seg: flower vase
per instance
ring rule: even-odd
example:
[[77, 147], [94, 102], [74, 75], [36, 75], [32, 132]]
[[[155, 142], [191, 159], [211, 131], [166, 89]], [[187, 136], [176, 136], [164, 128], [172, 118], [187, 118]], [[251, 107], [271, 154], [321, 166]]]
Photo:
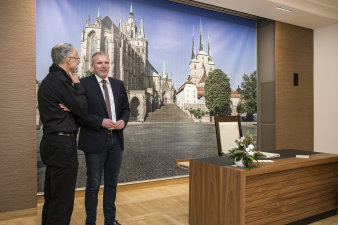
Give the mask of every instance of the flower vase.
[[245, 167], [245, 165], [243, 163], [243, 159], [238, 160], [238, 162], [235, 158], [235, 163], [237, 167]]

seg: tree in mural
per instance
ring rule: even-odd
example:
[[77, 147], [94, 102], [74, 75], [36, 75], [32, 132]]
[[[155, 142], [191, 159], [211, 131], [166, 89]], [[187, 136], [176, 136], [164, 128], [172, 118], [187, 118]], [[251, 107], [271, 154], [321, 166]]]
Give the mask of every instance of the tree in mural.
[[205, 82], [205, 97], [206, 107], [210, 110], [210, 115], [214, 116], [225, 115], [229, 115], [231, 112], [231, 91], [229, 79], [227, 75], [220, 69], [216, 69], [210, 72]]
[[247, 113], [247, 119], [252, 118], [253, 114], [257, 113], [257, 72], [255, 71], [250, 74], [251, 75], [244, 74], [243, 78], [243, 82], [241, 83], [240, 102], [237, 107], [237, 111], [243, 113]]
[[237, 113], [244, 113], [245, 111], [245, 106], [242, 100], [240, 101], [239, 102], [237, 105], [236, 109]]

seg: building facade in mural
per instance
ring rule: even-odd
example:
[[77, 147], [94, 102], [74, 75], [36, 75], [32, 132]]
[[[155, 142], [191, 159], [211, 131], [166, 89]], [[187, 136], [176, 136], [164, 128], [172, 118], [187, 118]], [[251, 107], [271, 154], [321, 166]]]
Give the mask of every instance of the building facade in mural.
[[194, 27], [193, 29], [192, 46], [192, 50], [191, 59], [189, 64], [190, 72], [187, 81], [178, 89], [177, 94], [177, 105], [182, 108], [187, 109], [200, 109], [204, 111], [208, 111], [205, 105], [204, 92], [205, 81], [209, 73], [215, 69], [215, 64], [212, 59], [211, 52], [209, 34], [208, 35], [208, 53], [204, 52], [204, 47], [202, 31], [202, 24], [200, 20], [200, 37], [199, 50], [196, 56], [194, 36]]
[[[208, 111], [208, 110], [205, 104], [205, 99], [204, 94], [205, 90], [204, 88], [207, 77], [209, 73], [215, 69], [215, 64], [213, 61], [211, 54], [210, 42], [209, 33], [208, 36], [208, 53], [204, 52], [204, 47], [202, 31], [202, 25], [200, 22], [200, 39], [199, 50], [196, 56], [194, 36], [194, 32], [193, 30], [192, 45], [192, 51], [190, 63], [189, 62], [190, 73], [187, 80], [177, 91], [176, 97], [177, 99], [176, 103], [180, 108], [188, 110], [193, 109], [200, 109], [203, 111]], [[238, 104], [240, 95], [238, 90], [232, 90], [231, 93], [232, 108], [231, 106], [232, 115], [237, 115], [237, 111], [236, 108]]]
[[236, 90], [231, 90], [231, 100], [232, 104], [231, 109], [231, 115], [236, 116], [238, 115], [237, 108], [238, 105], [240, 101], [240, 90], [239, 88]]
[[90, 74], [91, 64], [91, 56], [98, 51], [105, 51], [109, 56], [111, 65], [110, 66], [109, 77], [113, 77], [123, 81], [127, 90], [131, 111], [130, 120], [143, 121], [148, 112], [152, 112], [159, 108], [164, 104], [173, 103], [174, 88], [172, 81], [168, 76], [164, 64], [161, 76], [148, 60], [148, 41], [145, 35], [143, 21], [142, 17], [138, 26], [134, 18], [133, 8], [131, 3], [129, 14], [129, 18], [125, 21], [120, 20], [118, 25], [114, 24], [111, 19], [107, 16], [101, 19], [99, 12], [94, 23], [90, 23], [90, 16], [87, 20], [82, 33], [80, 56], [80, 63], [78, 67], [78, 75], [82, 77]]

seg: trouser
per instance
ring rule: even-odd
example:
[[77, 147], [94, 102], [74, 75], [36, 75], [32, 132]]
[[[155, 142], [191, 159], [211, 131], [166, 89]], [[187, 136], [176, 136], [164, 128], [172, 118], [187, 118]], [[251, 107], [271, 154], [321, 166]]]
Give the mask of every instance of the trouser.
[[76, 138], [74, 137], [51, 135], [44, 135], [41, 141], [40, 148], [40, 153], [42, 161], [46, 166], [44, 189], [44, 200], [45, 200], [42, 213], [42, 225], [69, 225], [73, 209], [76, 180], [78, 167], [77, 148]]
[[119, 136], [117, 132], [113, 132], [113, 134], [108, 134], [104, 148], [101, 152], [97, 153], [85, 153], [86, 164], [87, 168], [87, 182], [85, 194], [86, 221], [86, 225], [96, 225], [96, 220], [99, 188], [100, 188], [102, 174], [104, 169], [104, 182], [103, 205], [103, 209], [105, 221], [103, 222], [106, 224], [111, 224], [114, 222], [116, 214], [116, 208], [115, 204], [116, 194], [116, 190], [120, 168], [122, 160], [123, 149], [120, 140]]

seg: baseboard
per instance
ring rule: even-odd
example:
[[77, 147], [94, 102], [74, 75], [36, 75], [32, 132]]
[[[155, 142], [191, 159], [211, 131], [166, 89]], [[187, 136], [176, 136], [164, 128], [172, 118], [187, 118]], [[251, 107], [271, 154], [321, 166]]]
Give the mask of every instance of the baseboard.
[[[184, 176], [179, 176], [162, 178], [158, 179], [146, 180], [131, 182], [123, 183], [119, 183], [117, 187], [117, 192], [127, 191], [135, 189], [155, 187], [167, 185], [173, 185], [190, 182], [189, 181], [189, 175], [182, 175]], [[75, 194], [75, 198], [78, 197], [84, 197], [85, 193], [85, 188], [77, 188]], [[43, 203], [44, 201], [43, 193], [38, 193], [37, 199], [37, 203]], [[104, 185], [101, 185], [100, 189], [99, 194], [103, 194]]]

